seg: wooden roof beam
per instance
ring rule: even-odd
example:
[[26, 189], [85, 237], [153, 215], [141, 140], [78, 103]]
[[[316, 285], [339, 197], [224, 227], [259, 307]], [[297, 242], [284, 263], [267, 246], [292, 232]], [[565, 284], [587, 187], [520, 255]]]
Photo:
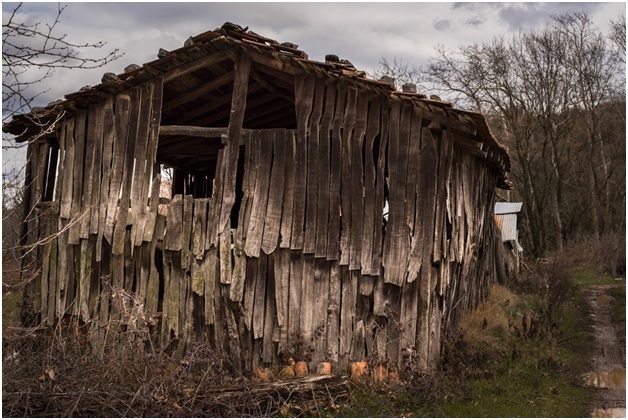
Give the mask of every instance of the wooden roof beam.
[[[219, 110], [219, 112], [209, 115], [205, 118], [197, 121], [196, 124], [203, 126], [214, 125], [216, 121], [221, 121], [221, 120], [229, 118], [230, 112], [230, 108], [226, 108]], [[266, 104], [276, 97], [272, 94], [268, 93], [254, 98], [247, 98], [247, 109], [252, 109], [256, 107], [261, 105]], [[249, 93], [255, 92], [256, 93], [264, 89], [259, 85], [253, 85], [249, 91]]]
[[[224, 136], [228, 134], [228, 129], [225, 127], [203, 127], [195, 126], [173, 125], [167, 126], [160, 126], [159, 135], [162, 136], [179, 136], [186, 137], [209, 138], [221, 138], [223, 144], [225, 144]], [[241, 129], [242, 137], [251, 130], [246, 129]]]
[[[203, 116], [231, 102], [232, 100], [232, 93], [230, 92], [218, 97], [214, 97], [209, 100], [208, 103], [190, 111], [183, 113], [178, 121], [181, 123], [186, 123], [194, 120], [199, 117]], [[260, 85], [253, 85], [249, 90], [249, 94], [257, 92], [262, 89]], [[201, 125], [209, 125], [207, 124], [198, 124]]]
[[201, 86], [192, 89], [168, 101], [163, 104], [162, 111], [171, 109], [183, 104], [190, 102], [211, 92], [233, 81], [235, 75], [231, 72], [228, 72]]
[[252, 79], [262, 86], [263, 88], [279, 97], [284, 99], [293, 104], [295, 100], [293, 95], [288, 94], [276, 86], [264, 76], [258, 72], [251, 68], [251, 75]]
[[229, 57], [229, 53], [232, 49], [225, 49], [210, 55], [202, 57], [198, 59], [168, 71], [162, 75], [165, 84], [173, 80], [206, 67], [214, 65], [223, 61]]

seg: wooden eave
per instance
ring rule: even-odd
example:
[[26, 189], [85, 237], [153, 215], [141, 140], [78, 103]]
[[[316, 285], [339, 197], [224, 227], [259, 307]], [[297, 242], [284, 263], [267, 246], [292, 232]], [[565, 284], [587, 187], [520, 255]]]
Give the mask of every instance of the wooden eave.
[[[243, 52], [252, 59], [252, 65], [246, 112], [243, 124], [245, 128], [260, 128], [294, 124], [294, 76], [305, 73], [313, 74], [383, 96], [419, 107], [426, 118], [438, 122], [453, 132], [462, 147], [488, 162], [489, 166], [495, 169], [505, 184], [505, 175], [510, 169], [510, 160], [506, 149], [493, 137], [483, 116], [478, 113], [453, 108], [450, 103], [430, 98], [420, 93], [397, 92], [389, 82], [368, 79], [364, 72], [343, 64], [310, 60], [307, 54], [291, 45], [283, 44], [228, 23], [216, 30], [206, 32], [191, 38], [192, 43], [171, 52], [134, 70], [117, 75], [117, 80], [65, 95], [65, 99], [28, 113], [16, 116], [3, 127], [3, 131], [16, 135], [18, 141], [24, 141], [40, 130], [41, 125], [51, 122], [63, 112], [72, 113], [79, 109], [157, 77], [164, 78], [164, 106], [161, 120], [163, 125], [184, 124], [208, 127], [227, 127], [233, 84], [233, 60], [238, 51]], [[165, 145], [173, 143], [170, 137], [158, 153], [164, 159]], [[186, 137], [180, 136], [177, 143], [187, 142]], [[270, 117], [269, 109], [279, 110]]]

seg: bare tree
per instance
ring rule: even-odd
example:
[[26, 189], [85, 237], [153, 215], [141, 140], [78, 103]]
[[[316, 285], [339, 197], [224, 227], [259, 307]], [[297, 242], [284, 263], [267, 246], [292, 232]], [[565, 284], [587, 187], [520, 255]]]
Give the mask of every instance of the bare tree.
[[421, 86], [421, 73], [419, 69], [402, 60], [395, 57], [390, 61], [385, 57], [380, 58], [379, 66], [372, 72], [372, 77], [376, 79], [380, 79], [383, 77], [389, 77], [395, 79], [395, 85], [398, 90], [402, 89], [403, 85], [411, 83], [417, 86]]
[[[3, 123], [7, 122], [16, 115], [30, 112], [47, 90], [45, 84], [57, 69], [89, 69], [103, 66], [120, 57], [118, 48], [97, 57], [89, 56], [93, 51], [99, 53], [104, 46], [105, 42], [87, 43], [75, 43], [59, 29], [62, 15], [66, 6], [58, 4], [52, 19], [47, 22], [28, 22], [24, 13], [24, 5], [21, 3], [14, 7], [8, 17], [3, 18], [3, 70], [2, 90], [3, 106]], [[29, 177], [24, 165], [13, 165], [11, 169], [3, 169], [3, 200], [2, 204], [3, 224], [2, 248], [3, 252], [3, 281], [17, 280], [21, 277], [29, 281], [29, 276], [24, 276], [24, 253], [35, 245], [27, 241], [28, 232], [24, 231], [24, 218], [33, 217], [25, 214], [24, 204], [29, 199], [23, 195], [24, 183]], [[3, 135], [3, 149], [20, 147], [27, 143], [14, 144], [12, 136]], [[54, 124], [47, 124], [40, 133], [35, 133], [29, 142], [36, 141], [49, 131], [55, 130]]]
[[626, 40], [626, 19], [625, 15], [621, 15], [616, 21], [611, 20], [611, 27], [610, 31], [609, 38], [615, 45], [623, 56], [621, 59], [625, 64]]
[[73, 43], [66, 34], [59, 33], [58, 27], [62, 14], [67, 6], [58, 4], [56, 14], [51, 22], [43, 22], [28, 23], [24, 21], [21, 11], [23, 4], [19, 3], [12, 11], [10, 16], [3, 24], [3, 123], [8, 121], [14, 114], [28, 112], [35, 102], [37, 98], [48, 91], [43, 87], [43, 82], [50, 78], [58, 68], [75, 69], [89, 69], [103, 66], [121, 56], [116, 49], [96, 58], [84, 56], [90, 50], [98, 50], [105, 46], [105, 42], [87, 43]]
[[560, 248], [564, 240], [574, 236], [580, 230], [597, 233], [601, 230], [614, 228], [611, 212], [618, 210], [614, 203], [623, 194], [615, 189], [622, 188], [617, 176], [626, 165], [619, 156], [626, 146], [615, 138], [623, 132], [625, 137], [625, 126], [615, 126], [616, 135], [606, 135], [610, 124], [618, 124], [618, 118], [609, 116], [619, 108], [611, 105], [625, 100], [625, 92], [618, 88], [623, 71], [607, 40], [586, 14], [557, 16], [545, 29], [520, 33], [508, 39], [496, 38], [490, 43], [468, 45], [451, 51], [438, 46], [437, 53], [424, 71], [427, 81], [460, 106], [478, 110], [488, 115], [495, 133], [507, 144], [513, 157], [512, 177], [517, 188], [515, 192], [524, 202], [525, 227], [524, 237], [535, 255], [540, 256], [550, 250]]

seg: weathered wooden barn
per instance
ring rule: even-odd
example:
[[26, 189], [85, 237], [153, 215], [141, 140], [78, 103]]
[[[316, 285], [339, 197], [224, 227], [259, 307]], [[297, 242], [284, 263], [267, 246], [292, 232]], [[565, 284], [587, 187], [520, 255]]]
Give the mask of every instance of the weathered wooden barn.
[[[41, 322], [51, 325], [65, 318], [89, 331], [95, 349], [115, 345], [115, 334], [136, 327], [154, 347], [182, 352], [195, 341], [204, 341], [227, 351], [236, 370], [249, 371], [257, 366], [285, 363], [288, 357], [309, 362], [311, 368], [321, 361], [330, 361], [335, 369], [344, 369], [353, 360], [369, 360], [399, 367], [411, 362], [428, 371], [438, 363], [442, 335], [486, 296], [495, 276], [493, 211], [496, 188], [508, 188], [509, 156], [491, 134], [483, 115], [453, 108], [450, 104], [415, 92], [398, 92], [388, 80], [370, 80], [348, 62], [329, 55], [324, 63], [311, 60], [294, 44], [277, 42], [231, 24], [190, 38], [184, 47], [170, 52], [160, 51], [160, 59], [103, 79], [101, 84], [67, 95], [64, 100], [15, 118], [2, 129], [29, 143], [25, 200], [24, 245], [39, 244], [24, 256], [24, 275], [34, 277], [34, 309]], [[159, 197], [164, 169], [173, 167], [172, 196]]]

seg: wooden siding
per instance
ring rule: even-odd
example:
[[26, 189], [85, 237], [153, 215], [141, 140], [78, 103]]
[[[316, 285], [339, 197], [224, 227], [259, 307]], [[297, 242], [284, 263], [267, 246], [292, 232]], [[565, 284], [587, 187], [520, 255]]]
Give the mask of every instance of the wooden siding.
[[[96, 350], [105, 351], [116, 331], [138, 328], [153, 345], [183, 353], [194, 340], [207, 340], [230, 354], [235, 369], [249, 371], [260, 364], [280, 364], [290, 357], [308, 361], [312, 371], [320, 361], [330, 361], [335, 369], [345, 369], [350, 362], [370, 357], [401, 367], [415, 357], [426, 371], [439, 362], [441, 332], [457, 324], [465, 312], [482, 301], [494, 279], [492, 210], [497, 177], [482, 159], [457, 147], [457, 135], [445, 122], [432, 122], [411, 104], [310, 75], [297, 75], [295, 86], [297, 129], [241, 130], [251, 61], [238, 55], [227, 144], [218, 154], [214, 179], [195, 190], [189, 177], [185, 192], [167, 200], [167, 212], [158, 212], [160, 176], [156, 158], [162, 98], [162, 82], [160, 78], [107, 98], [63, 119], [58, 129], [59, 148], [44, 142], [29, 143], [27, 176], [31, 217], [26, 221], [29, 243], [40, 243], [23, 262], [35, 279], [35, 310], [49, 326], [64, 315], [89, 324]], [[239, 163], [243, 168], [240, 204], [234, 207]], [[203, 189], [209, 195], [190, 194]]]

